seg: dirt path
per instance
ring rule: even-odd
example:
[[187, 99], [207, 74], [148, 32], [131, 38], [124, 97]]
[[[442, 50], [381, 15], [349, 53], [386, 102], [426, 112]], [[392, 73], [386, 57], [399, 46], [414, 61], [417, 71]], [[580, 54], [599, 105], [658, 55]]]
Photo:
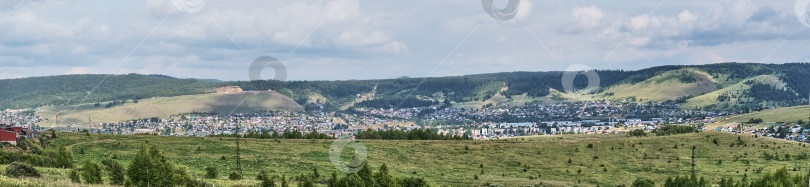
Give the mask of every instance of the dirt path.
[[98, 140], [87, 142], [83, 142], [72, 144], [65, 147], [69, 150], [71, 150], [73, 146], [78, 145], [84, 144], [99, 143], [112, 143], [116, 141], [112, 139], [106, 139], [104, 140]]

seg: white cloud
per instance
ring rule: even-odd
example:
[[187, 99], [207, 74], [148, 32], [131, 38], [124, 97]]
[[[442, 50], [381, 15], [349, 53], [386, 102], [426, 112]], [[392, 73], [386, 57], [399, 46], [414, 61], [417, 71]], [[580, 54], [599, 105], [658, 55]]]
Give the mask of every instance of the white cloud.
[[794, 33], [770, 59], [808, 59], [800, 50], [810, 37], [810, 33], [793, 15], [793, 3], [740, 0], [724, 0], [719, 3], [691, 0], [676, 3], [666, 2], [657, 11], [652, 11], [658, 2], [636, 2], [632, 3], [556, 1], [522, 1], [516, 17], [506, 22], [494, 20], [484, 12], [479, 2], [457, 0], [447, 1], [418, 0], [403, 2], [360, 0], [315, 0], [293, 1], [271, 0], [225, 1], [208, 0], [200, 11], [191, 13], [178, 10], [167, 0], [148, 0], [140, 2], [106, 1], [90, 5], [80, 1], [37, 0], [24, 2], [16, 9], [12, 9], [19, 1], [0, 2], [0, 18], [8, 17], [0, 25], [0, 70], [20, 72], [24, 76], [88, 72], [101, 73], [125, 73], [132, 72], [166, 74], [173, 76], [245, 80], [245, 69], [255, 57], [267, 55], [276, 57], [288, 64], [290, 79], [345, 79], [390, 78], [402, 76], [436, 76], [504, 71], [524, 71], [561, 70], [571, 64], [582, 63], [599, 68], [637, 68], [666, 64], [712, 63], [729, 56], [751, 59], [764, 59], [789, 33]]
[[572, 11], [573, 15], [576, 20], [578, 24], [587, 28], [591, 28], [595, 27], [599, 25], [601, 20], [606, 16], [602, 11], [602, 10], [597, 7], [592, 5], [588, 7], [581, 7], [573, 8]]

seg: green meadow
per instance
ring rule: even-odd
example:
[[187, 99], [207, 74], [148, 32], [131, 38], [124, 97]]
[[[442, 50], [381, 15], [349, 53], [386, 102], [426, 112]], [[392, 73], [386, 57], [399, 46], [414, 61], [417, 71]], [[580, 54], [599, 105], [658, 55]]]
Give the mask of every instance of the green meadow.
[[[629, 185], [638, 177], [648, 178], [663, 184], [667, 177], [690, 175], [691, 147], [695, 146], [696, 173], [714, 183], [727, 176], [739, 179], [746, 175], [751, 179], [773, 170], [784, 167], [794, 173], [806, 173], [809, 159], [801, 156], [810, 153], [804, 144], [767, 138], [716, 132], [703, 132], [666, 136], [631, 137], [624, 135], [578, 135], [522, 137], [487, 141], [463, 141], [359, 140], [366, 148], [368, 154], [367, 161], [374, 170], [385, 162], [396, 177], [423, 177], [435, 186], [478, 186], [486, 184], [498, 184], [506, 186], [520, 186], [540, 184], [548, 186], [613, 186], [621, 184]], [[226, 179], [228, 174], [236, 170], [235, 139], [214, 137], [170, 137], [145, 135], [129, 136], [70, 133], [61, 133], [58, 138], [50, 141], [47, 146], [66, 145], [72, 151], [77, 161], [87, 158], [100, 163], [103, 158], [114, 156], [122, 165], [127, 166], [140, 146], [153, 144], [160, 148], [171, 162], [188, 168], [195, 177], [218, 186], [252, 186], [260, 184], [255, 178], [260, 170], [266, 169], [273, 175], [290, 177], [310, 173], [317, 167], [323, 181], [336, 169], [329, 159], [329, 148], [335, 140], [295, 140], [241, 139], [241, 154], [244, 180], [235, 181]], [[35, 186], [73, 186], [68, 177], [69, 169], [39, 168], [44, 178], [33, 179], [0, 178], [0, 182], [17, 182]], [[220, 176], [216, 179], [203, 179], [206, 167], [217, 167]], [[350, 161], [352, 149], [343, 150], [343, 160]], [[778, 155], [778, 159], [765, 159], [764, 153]]]

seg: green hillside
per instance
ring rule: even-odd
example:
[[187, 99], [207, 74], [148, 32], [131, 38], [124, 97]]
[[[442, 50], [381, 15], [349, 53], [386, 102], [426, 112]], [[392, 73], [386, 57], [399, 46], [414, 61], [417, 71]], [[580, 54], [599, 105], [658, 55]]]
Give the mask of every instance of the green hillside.
[[810, 120], [810, 106], [806, 105], [802, 105], [804, 106], [799, 106], [770, 109], [743, 114], [739, 115], [731, 116], [719, 120], [721, 125], [733, 122], [746, 122], [752, 119], [761, 119], [765, 122], [783, 122], [794, 123], [800, 120], [806, 121]]
[[624, 83], [613, 86], [604, 91], [604, 92], [613, 94], [608, 99], [634, 98], [639, 101], [654, 101], [658, 102], [670, 100], [675, 100], [682, 97], [702, 95], [713, 91], [717, 89], [715, 80], [705, 72], [696, 69], [688, 68], [683, 69], [666, 71], [656, 76], [637, 83]]
[[[552, 96], [554, 101], [584, 99], [601, 99], [622, 100], [635, 98], [635, 102], [660, 101], [682, 102], [687, 108], [720, 109], [744, 109], [792, 106], [806, 103], [806, 96], [810, 91], [810, 63], [772, 64], [734, 63], [716, 64], [681, 66], [661, 66], [632, 71], [616, 70], [598, 70], [600, 88], [597, 93], [583, 97], [567, 98], [565, 94], [556, 93], [550, 90], [563, 90], [562, 72], [515, 72], [443, 77], [332, 81], [214, 81], [191, 79], [180, 79], [158, 75], [69, 75], [0, 80], [0, 108], [26, 108], [48, 106], [66, 106], [91, 103], [108, 103], [117, 101], [211, 93], [216, 86], [238, 86], [247, 91], [261, 91], [274, 90], [302, 105], [310, 104], [324, 106], [328, 111], [350, 110], [352, 106], [362, 106], [382, 108], [401, 108], [438, 105], [446, 100], [457, 105], [482, 105], [523, 101], [527, 98], [538, 102]], [[571, 83], [577, 88], [585, 88], [588, 84], [586, 76], [579, 76]], [[726, 93], [734, 93], [730, 100], [718, 101], [719, 96]], [[359, 98], [373, 92], [373, 97]]]
[[[705, 132], [670, 136], [630, 137], [623, 135], [575, 135], [524, 137], [490, 141], [416, 141], [360, 140], [368, 152], [368, 163], [375, 169], [385, 162], [396, 177], [423, 177], [435, 186], [477, 186], [489, 183], [507, 186], [522, 186], [540, 184], [551, 186], [604, 186], [629, 185], [638, 177], [650, 178], [660, 185], [669, 177], [689, 175], [691, 168], [691, 147], [696, 146], [696, 173], [716, 185], [722, 177], [758, 179], [766, 172], [785, 167], [793, 174], [806, 174], [809, 150], [804, 144], [761, 137], [754, 137], [715, 132]], [[114, 154], [117, 162], [128, 165], [138, 147], [144, 144], [154, 144], [163, 149], [167, 159], [179, 165], [188, 167], [193, 175], [202, 178], [206, 167], [217, 167], [221, 175], [216, 179], [202, 179], [217, 186], [258, 185], [259, 181], [255, 180], [258, 170], [267, 169], [275, 176], [285, 175], [289, 177], [312, 172], [317, 167], [323, 180], [336, 169], [329, 160], [328, 151], [334, 140], [295, 140], [243, 139], [241, 144], [244, 179], [236, 181], [228, 180], [226, 175], [235, 169], [235, 139], [213, 137], [199, 138], [187, 137], [95, 135], [59, 133], [59, 138], [50, 141], [49, 146], [62, 145], [68, 146], [78, 160], [89, 159], [98, 162]], [[71, 185], [67, 177], [68, 169], [42, 168], [44, 178], [23, 180], [44, 185]], [[766, 159], [765, 153], [779, 155], [778, 159]]]
[[117, 75], [69, 75], [0, 80], [0, 109], [15, 108], [29, 108], [53, 105], [68, 105], [132, 99], [198, 94], [212, 92], [215, 83], [200, 81], [192, 79], [180, 79], [159, 75], [141, 75], [137, 74]]
[[[730, 109], [735, 105], [744, 103], [747, 101], [753, 101], [753, 98], [747, 97], [745, 96], [745, 92], [751, 89], [752, 85], [749, 81], [752, 81], [769, 85], [772, 85], [778, 88], [785, 88], [785, 83], [783, 82], [777, 77], [773, 75], [761, 75], [752, 77], [727, 86], [719, 86], [723, 88], [686, 100], [688, 102], [682, 105], [683, 108], [699, 108], [711, 105], [715, 105], [721, 109]], [[719, 100], [725, 97], [722, 102]]]
[[[225, 115], [232, 113], [242, 113], [258, 111], [275, 110], [298, 111], [303, 110], [303, 107], [299, 105], [284, 95], [276, 93], [263, 92], [263, 93], [228, 94], [205, 94], [152, 98], [139, 100], [138, 104], [130, 101], [122, 105], [113, 106], [109, 108], [103, 106], [94, 106], [94, 104], [87, 104], [71, 106], [59, 106], [43, 107], [37, 114], [48, 119], [47, 121], [40, 123], [40, 126], [51, 127], [55, 127], [56, 114], [58, 114], [58, 127], [69, 127], [75, 123], [77, 127], [88, 128], [88, 120], [92, 120], [95, 123], [113, 123], [128, 120], [157, 117], [162, 118], [167, 118], [171, 115], [195, 112], [204, 112], [215, 113]], [[244, 103], [240, 104], [244, 99]]]

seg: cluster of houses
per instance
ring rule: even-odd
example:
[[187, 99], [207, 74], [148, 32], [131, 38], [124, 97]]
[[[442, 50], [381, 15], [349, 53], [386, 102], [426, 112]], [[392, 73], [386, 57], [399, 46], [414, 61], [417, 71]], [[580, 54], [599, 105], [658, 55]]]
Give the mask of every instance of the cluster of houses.
[[804, 126], [796, 123], [786, 123], [782, 122], [778, 123], [774, 122], [765, 122], [757, 124], [747, 124], [736, 122], [718, 126], [714, 130], [723, 132], [738, 133], [754, 136], [768, 137], [800, 142], [810, 142], [810, 129], [808, 129]]
[[[408, 130], [429, 128], [443, 134], [465, 136], [483, 139], [531, 135], [556, 134], [594, 134], [617, 133], [638, 129], [651, 130], [657, 128], [662, 124], [691, 122], [708, 117], [727, 115], [727, 113], [716, 113], [705, 111], [681, 110], [677, 104], [660, 104], [653, 103], [641, 104], [626, 102], [595, 101], [589, 102], [544, 104], [540, 103], [527, 103], [523, 105], [505, 104], [481, 108], [450, 107], [446, 108], [424, 107], [394, 109], [360, 108], [352, 112], [325, 113], [322, 108], [304, 112], [260, 112], [222, 116], [210, 114], [192, 114], [178, 115], [163, 119], [130, 120], [113, 123], [101, 123], [92, 125], [101, 128], [89, 130], [93, 132], [128, 135], [147, 133], [174, 136], [205, 136], [223, 134], [259, 132], [282, 132], [286, 130], [296, 130], [307, 133], [314, 131], [328, 135], [341, 134], [352, 134], [362, 130], [372, 129], [377, 130], [395, 129]], [[16, 137], [29, 135], [27, 127], [35, 127], [40, 118], [29, 111], [6, 112], [0, 113], [0, 124], [15, 124], [1, 127], [0, 140], [12, 143], [11, 133]], [[217, 87], [217, 94], [244, 93], [239, 87]], [[622, 118], [629, 115], [636, 118]]]
[[500, 122], [508, 118], [510, 122], [521, 121], [544, 121], [590, 119], [611, 120], [618, 122], [616, 118], [621, 118], [628, 116], [651, 118], [653, 119], [639, 122], [646, 123], [656, 122], [666, 116], [667, 121], [676, 123], [735, 114], [736, 113], [695, 110], [682, 110], [678, 104], [648, 103], [642, 104], [627, 102], [599, 101], [591, 102], [559, 103], [552, 104], [536, 103], [527, 103], [523, 105], [511, 104], [503, 104], [484, 108], [466, 107], [450, 107], [446, 108], [428, 107], [403, 108], [397, 109], [365, 108], [358, 108], [357, 112], [374, 116], [380, 116], [393, 119], [411, 119], [417, 117], [430, 120], [452, 120], [469, 122], [473, 121], [478, 122]]
[[25, 137], [27, 138], [31, 138], [38, 135], [38, 132], [34, 130], [20, 126], [16, 126], [4, 124], [0, 124], [0, 142], [12, 144], [12, 145], [16, 145], [18, 140], [21, 138]]
[[[285, 130], [296, 130], [307, 133], [314, 131], [332, 136], [336, 134], [352, 134], [366, 129], [381, 130], [391, 129], [402, 130], [410, 130], [420, 128], [430, 128], [442, 134], [472, 137], [478, 139], [484, 139], [532, 135], [557, 134], [590, 134], [623, 133], [627, 130], [641, 129], [650, 130], [657, 128], [661, 124], [671, 121], [683, 121], [683, 118], [651, 118], [644, 120], [640, 118], [628, 118], [593, 120], [567, 121], [514, 122], [493, 122], [480, 119], [476, 120], [469, 120], [469, 116], [479, 117], [499, 114], [504, 115], [517, 114], [522, 115], [530, 115], [526, 111], [537, 111], [539, 106], [550, 107], [542, 110], [561, 110], [566, 107], [586, 105], [563, 104], [545, 105], [536, 104], [518, 108], [501, 108], [517, 106], [505, 106], [488, 109], [482, 109], [448, 108], [436, 111], [430, 119], [452, 119], [460, 123], [439, 123], [433, 124], [429, 120], [418, 124], [413, 120], [424, 108], [386, 109], [361, 108], [354, 113], [336, 113], [331, 116], [322, 111], [296, 112], [272, 112], [237, 114], [230, 116], [202, 115], [197, 114], [181, 115], [155, 121], [150, 120], [130, 121], [116, 123], [98, 124], [104, 128], [98, 131], [103, 133], [124, 134], [156, 133], [161, 135], [182, 136], [203, 136], [223, 134], [259, 132], [281, 132]], [[607, 106], [615, 108], [619, 106], [604, 104], [594, 106]]]
[[34, 114], [35, 109], [18, 109], [14, 110], [10, 109], [7, 109], [0, 111], [0, 142], [8, 143], [16, 146], [18, 140], [23, 137], [28, 138], [34, 137], [38, 135], [38, 128], [36, 128], [36, 124], [44, 120], [40, 117]]

